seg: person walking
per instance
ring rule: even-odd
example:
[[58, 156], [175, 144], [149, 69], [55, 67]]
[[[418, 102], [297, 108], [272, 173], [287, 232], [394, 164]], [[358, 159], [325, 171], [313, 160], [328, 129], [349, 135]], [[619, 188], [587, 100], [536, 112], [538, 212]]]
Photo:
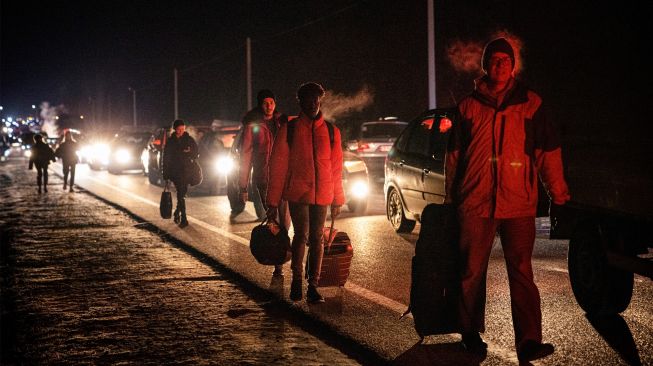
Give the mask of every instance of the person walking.
[[51, 162], [55, 162], [56, 160], [54, 152], [48, 145], [43, 142], [43, 136], [37, 133], [33, 135], [34, 144], [31, 149], [31, 153], [28, 165], [29, 170], [32, 170], [35, 165], [37, 172], [37, 179], [38, 193], [41, 194], [42, 190], [46, 193], [48, 192], [47, 186], [48, 182], [48, 167]]
[[[69, 192], [74, 192], [73, 188], [75, 176], [75, 169], [78, 162], [78, 154], [77, 156], [78, 144], [74, 139], [70, 130], [66, 129], [64, 132], [64, 136], [62, 142], [56, 150], [55, 155], [62, 160], [63, 179], [64, 181], [63, 186], [63, 190], [66, 191], [69, 181]], [[70, 173], [70, 181], [67, 180]]]
[[554, 352], [554, 345], [542, 342], [542, 320], [539, 290], [534, 282], [531, 260], [535, 237], [535, 220], [538, 195], [538, 174], [542, 179], [555, 205], [564, 205], [570, 198], [564, 177], [559, 138], [551, 121], [546, 118], [542, 98], [514, 77], [515, 55], [511, 44], [503, 37], [487, 43], [482, 58], [483, 76], [476, 80], [475, 90], [458, 104], [459, 121], [454, 125], [446, 157], [445, 202], [457, 205], [461, 228], [460, 241], [462, 295], [459, 304], [459, 314], [463, 345], [471, 352], [485, 352], [486, 344], [479, 335], [485, 328], [486, 281], [488, 262], [495, 234], [499, 234], [507, 267], [511, 299], [511, 307], [517, 355], [520, 361], [529, 361], [545, 357]]
[[[252, 189], [256, 190], [254, 200], [258, 199], [263, 207], [260, 219], [264, 218], [267, 210], [266, 199], [269, 179], [268, 168], [273, 144], [278, 131], [287, 121], [287, 117], [276, 110], [276, 103], [274, 94], [268, 88], [258, 91], [257, 98], [258, 106], [247, 113], [243, 119], [244, 127], [240, 157], [240, 171], [239, 182], [241, 201], [248, 202], [248, 187], [251, 175]], [[277, 214], [275, 218], [288, 231], [291, 222], [287, 202], [283, 199], [277, 208]], [[276, 265], [272, 276], [278, 277], [283, 275], [283, 265]]]
[[191, 169], [194, 160], [198, 158], [198, 146], [194, 139], [186, 131], [186, 125], [183, 120], [178, 119], [173, 122], [173, 131], [166, 141], [163, 154], [163, 169], [162, 174], [164, 179], [172, 181], [176, 189], [177, 205], [174, 214], [174, 222], [183, 228], [188, 226], [185, 199], [189, 185], [189, 178], [188, 173]]
[[297, 97], [301, 111], [298, 117], [282, 125], [273, 146], [269, 164], [269, 182], [266, 200], [268, 207], [268, 216], [273, 217], [282, 199], [287, 200], [295, 233], [292, 242], [292, 258], [291, 262], [292, 276], [290, 295], [291, 301], [301, 301], [303, 286], [302, 282], [305, 247], [307, 243], [309, 247], [308, 264], [308, 287], [306, 295], [308, 303], [325, 302], [317, 289], [323, 254], [323, 230], [327, 212], [327, 207], [331, 205], [331, 217], [336, 218], [345, 199], [342, 183], [342, 153], [340, 132], [338, 128], [325, 121], [320, 110], [321, 102], [325, 92], [322, 86], [316, 83], [310, 82], [301, 85], [297, 92]]

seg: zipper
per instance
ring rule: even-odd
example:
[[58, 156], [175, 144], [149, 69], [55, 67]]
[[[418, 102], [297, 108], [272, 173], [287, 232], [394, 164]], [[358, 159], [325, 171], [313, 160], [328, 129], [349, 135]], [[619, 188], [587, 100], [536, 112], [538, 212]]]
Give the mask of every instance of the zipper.
[[490, 218], [493, 219], [495, 214], [496, 206], [496, 197], [498, 189], [497, 174], [498, 174], [496, 144], [495, 129], [496, 119], [498, 114], [498, 110], [496, 108], [495, 111], [492, 122], [492, 160], [491, 158], [492, 166], [492, 177], [493, 181], [490, 212]]
[[317, 165], [316, 160], [317, 154], [316, 156], [315, 137], [315, 120], [312, 120], [311, 125], [311, 131], [313, 156], [314, 170], [314, 204], [317, 205]]

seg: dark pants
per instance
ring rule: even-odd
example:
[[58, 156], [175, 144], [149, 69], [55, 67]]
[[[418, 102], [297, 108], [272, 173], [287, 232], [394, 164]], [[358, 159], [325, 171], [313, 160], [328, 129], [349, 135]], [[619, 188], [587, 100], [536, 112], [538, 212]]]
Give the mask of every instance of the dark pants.
[[506, 219], [495, 219], [461, 216], [461, 236], [460, 243], [462, 274], [462, 295], [459, 308], [462, 332], [483, 332], [485, 327], [486, 281], [488, 264], [493, 241], [497, 230], [500, 237], [508, 274], [511, 302], [511, 306], [516, 348], [518, 352], [525, 341], [531, 340], [540, 343], [542, 338], [540, 295], [534, 281], [531, 260], [535, 237], [535, 224], [534, 217], [525, 217]]
[[323, 253], [323, 241], [322, 243], [323, 230], [327, 212], [327, 206], [313, 205], [289, 202], [289, 206], [290, 214], [295, 233], [292, 242], [292, 259], [291, 263], [292, 275], [293, 280], [301, 280], [303, 275], [303, 262], [307, 242], [309, 247], [308, 264], [308, 284], [316, 288], [321, 268]]
[[68, 176], [70, 171], [70, 179], [69, 186], [73, 188], [75, 176], [76, 163], [70, 164], [63, 163], [63, 167], [64, 185], [66, 185], [68, 181]]
[[42, 184], [47, 190], [48, 178], [48, 166], [46, 163], [45, 165], [35, 164], [36, 169], [37, 173], [37, 184], [40, 191]]
[[188, 183], [182, 180], [173, 180], [173, 184], [175, 185], [177, 200], [177, 205], [176, 210], [179, 211], [185, 218], [186, 212], [185, 197], [188, 191]]

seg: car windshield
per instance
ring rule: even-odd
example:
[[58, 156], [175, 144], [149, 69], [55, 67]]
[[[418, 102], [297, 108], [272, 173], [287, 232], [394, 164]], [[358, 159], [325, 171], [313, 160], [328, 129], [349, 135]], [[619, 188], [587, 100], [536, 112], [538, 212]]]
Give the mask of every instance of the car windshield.
[[136, 145], [143, 144], [149, 139], [150, 135], [151, 134], [143, 133], [129, 133], [131, 134], [126, 134], [117, 136], [116, 139], [117, 142], [124, 144]]
[[364, 124], [361, 128], [361, 138], [386, 138], [397, 137], [406, 126], [407, 124], [403, 122], [399, 123], [374, 123]]

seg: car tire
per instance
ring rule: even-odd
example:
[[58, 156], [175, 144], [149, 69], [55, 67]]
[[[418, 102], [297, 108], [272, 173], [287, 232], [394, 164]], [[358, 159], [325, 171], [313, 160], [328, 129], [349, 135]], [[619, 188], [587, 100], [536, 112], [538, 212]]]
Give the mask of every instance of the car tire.
[[347, 208], [348, 206], [349, 211], [357, 215], [363, 215], [367, 211], [368, 201], [367, 199], [363, 200], [352, 200], [347, 203]]
[[108, 173], [115, 175], [119, 175], [121, 172], [120, 170], [110, 167], [107, 168]]
[[407, 219], [405, 213], [402, 200], [397, 190], [395, 189], [390, 189], [386, 203], [386, 211], [387, 217], [396, 232], [401, 233], [411, 233], [416, 224], [416, 221]]
[[609, 265], [606, 254], [604, 240], [610, 240], [602, 230], [600, 224], [592, 220], [588, 220], [580, 223], [575, 229], [569, 243], [568, 262], [569, 275], [572, 289], [575, 297], [581, 308], [589, 315], [612, 315], [624, 311], [629, 305], [632, 295], [634, 277], [633, 273], [616, 269]]
[[161, 178], [157, 170], [149, 169], [148, 174], [148, 181], [153, 185], [160, 185], [160, 182]]

